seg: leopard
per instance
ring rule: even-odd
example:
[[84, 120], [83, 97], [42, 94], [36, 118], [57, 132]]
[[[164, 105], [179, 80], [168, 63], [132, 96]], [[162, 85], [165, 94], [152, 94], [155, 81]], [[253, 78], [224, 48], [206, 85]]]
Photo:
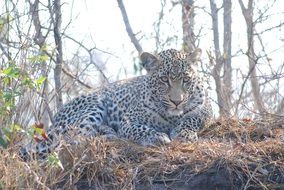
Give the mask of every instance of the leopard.
[[54, 115], [54, 124], [50, 127], [48, 135], [51, 140], [46, 142], [39, 142], [36, 147], [37, 153], [42, 156], [51, 152], [50, 148], [54, 134], [64, 134], [75, 127], [80, 135], [96, 137], [102, 135], [102, 136], [122, 138], [144, 146], [168, 144], [175, 140], [179, 140], [187, 142], [192, 142], [198, 139], [197, 134], [212, 117], [212, 108], [209, 100], [208, 93], [204, 85], [204, 79], [198, 70], [198, 65], [202, 51], [198, 48], [189, 53], [172, 49], [164, 50], [157, 54], [153, 54], [146, 52], [141, 53], [140, 58], [141, 65], [146, 71], [145, 75], [119, 81], [102, 86], [94, 90], [91, 94], [79, 96], [66, 104]]

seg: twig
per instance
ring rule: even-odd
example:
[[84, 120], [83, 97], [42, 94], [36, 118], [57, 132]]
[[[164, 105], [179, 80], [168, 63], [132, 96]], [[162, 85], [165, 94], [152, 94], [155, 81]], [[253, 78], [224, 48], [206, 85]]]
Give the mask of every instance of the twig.
[[75, 76], [64, 68], [62, 68], [63, 73], [70, 77], [74, 79], [83, 86], [89, 89], [92, 89], [92, 87], [82, 81], [77, 77]]
[[127, 32], [129, 37], [130, 37], [131, 41], [135, 47], [139, 54], [143, 52], [143, 50], [136, 37], [134, 34], [132, 29], [129, 23], [128, 17], [126, 12], [125, 7], [122, 0], [117, 0], [123, 19], [126, 29]]
[[90, 48], [90, 49], [88, 48], [80, 42], [77, 40], [65, 34], [63, 34], [64, 36], [65, 37], [71, 40], [79, 45], [86, 51], [88, 52], [90, 59], [90, 64], [94, 65], [101, 75], [102, 77], [103, 75], [104, 81], [108, 82], [107, 83], [109, 82], [107, 77], [105, 75], [101, 68], [93, 61], [92, 56], [92, 50], [97, 48]]

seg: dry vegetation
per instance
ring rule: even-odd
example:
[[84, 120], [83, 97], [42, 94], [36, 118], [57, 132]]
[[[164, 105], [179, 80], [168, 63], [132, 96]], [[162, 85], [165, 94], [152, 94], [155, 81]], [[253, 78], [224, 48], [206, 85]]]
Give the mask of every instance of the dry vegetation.
[[107, 141], [103, 138], [85, 139], [81, 144], [76, 146], [61, 142], [61, 150], [59, 154], [64, 168], [34, 160], [29, 162], [22, 162], [17, 155], [17, 147], [1, 150], [0, 157], [0, 184], [2, 189], [17, 189], [21, 188], [40, 189], [162, 189], [260, 189], [284, 189], [284, 144], [283, 119], [270, 119], [255, 121], [247, 119], [239, 121], [233, 119], [215, 122], [201, 131], [199, 141], [194, 143], [184, 143], [174, 142], [167, 146], [145, 148], [122, 140]]

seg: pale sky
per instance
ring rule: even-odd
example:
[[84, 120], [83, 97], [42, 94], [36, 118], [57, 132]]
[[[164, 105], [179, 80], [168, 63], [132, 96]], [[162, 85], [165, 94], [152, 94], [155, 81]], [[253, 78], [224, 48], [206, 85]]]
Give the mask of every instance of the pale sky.
[[[73, 20], [67, 31], [71, 36], [75, 36], [79, 39], [84, 40], [89, 47], [95, 46], [100, 49], [108, 51], [112, 53], [117, 57], [107, 55], [108, 61], [111, 65], [108, 69], [111, 75], [115, 75], [121, 64], [125, 65], [133, 65], [133, 59], [137, 54], [126, 32], [120, 11], [116, 0], [108, 0], [104, 1], [98, 0], [86, 0], [82, 1], [74, 1], [73, 9], [70, 3], [63, 5], [68, 8], [62, 10], [72, 10], [72, 14]], [[154, 32], [153, 27], [153, 23], [158, 19], [160, 8], [160, 1], [146, 0], [141, 1], [137, 0], [124, 0], [125, 7], [134, 33], [140, 32], [137, 36], [139, 39], [145, 33], [149, 39], [143, 38], [140, 42], [145, 51], [153, 51], [155, 46], [153, 39], [149, 38], [150, 34]], [[233, 54], [240, 48], [246, 49], [246, 31], [244, 19], [242, 15], [237, 1], [233, 1], [233, 23], [232, 27], [233, 35]], [[172, 36], [177, 35], [182, 38], [181, 27], [181, 10], [180, 6], [176, 6], [171, 12], [168, 11], [171, 4], [169, 0], [165, 12], [164, 23], [170, 23], [162, 25], [161, 33], [165, 36]], [[204, 51], [212, 49], [213, 44], [212, 40], [211, 19], [209, 15], [198, 8], [196, 18], [196, 27], [198, 30], [201, 26], [204, 28], [202, 38], [200, 41], [200, 46]], [[270, 36], [264, 36], [270, 40], [264, 39], [264, 44], [268, 53], [278, 47], [283, 47], [283, 43], [279, 39], [283, 32], [275, 32], [275, 35], [271, 36], [271, 33], [266, 33]], [[283, 13], [281, 18], [271, 19], [263, 24], [257, 24], [257, 31], [261, 31], [268, 27], [276, 25], [284, 18]], [[210, 12], [209, 1], [196, 1], [196, 6], [203, 7]], [[281, 12], [281, 7], [284, 7], [284, 1], [280, 1], [271, 9], [275, 12]], [[180, 49], [181, 39], [179, 39], [179, 44], [172, 44], [167, 48], [175, 48]], [[70, 13], [62, 12], [68, 22]], [[219, 18], [220, 26], [222, 26], [222, 16], [220, 13]], [[206, 59], [206, 55], [203, 52], [203, 59]], [[236, 61], [234, 66], [239, 67]], [[220, 33], [222, 33], [222, 28], [220, 27]], [[222, 47], [222, 40], [219, 45]], [[259, 1], [264, 3], [269, 1]], [[119, 61], [120, 64], [114, 64]], [[277, 59], [272, 57], [272, 60]], [[261, 6], [259, 2], [258, 6]], [[242, 57], [238, 57], [240, 60]]]
[[[106, 75], [113, 81], [117, 80], [118, 73], [120, 79], [133, 76], [133, 58], [137, 56], [137, 52], [131, 42], [127, 34], [119, 8], [116, 0], [108, 0], [104, 1], [98, 0], [86, 0], [84, 1], [75, 1], [72, 11], [74, 20], [71, 28], [68, 30], [72, 36], [78, 36], [79, 39], [84, 39], [90, 47], [96, 46], [98, 48], [114, 54], [116, 56], [110, 56], [104, 53], [100, 58], [106, 63]], [[139, 33], [137, 36], [138, 40], [144, 33], [145, 35], [140, 42], [144, 50], [150, 52], [155, 50], [155, 41], [151, 37], [154, 32], [153, 23], [158, 20], [160, 10], [161, 10], [160, 0], [155, 1], [151, 0], [123, 0], [134, 33]], [[241, 48], [245, 52], [247, 48], [246, 29], [245, 21], [241, 12], [240, 6], [237, 1], [233, 1], [232, 14], [233, 19], [232, 28], [233, 37], [232, 44], [232, 54], [235, 55], [232, 60], [232, 64], [233, 68], [238, 69], [238, 75], [234, 76], [233, 80], [234, 89], [240, 87], [240, 82], [247, 73], [248, 69], [247, 57], [238, 52]], [[283, 64], [284, 42], [278, 39], [284, 36], [283, 30], [277, 29], [262, 36], [264, 46], [271, 59], [269, 63], [265, 60], [260, 60], [261, 64], [257, 65], [257, 72], [262, 75], [270, 74], [270, 67], [276, 68]], [[201, 34], [199, 47], [203, 50], [202, 63], [208, 63], [208, 58], [205, 51], [214, 51], [213, 44], [212, 23], [210, 15], [205, 11], [210, 12], [210, 7], [209, 0], [197, 0], [195, 4], [198, 8], [196, 9], [195, 26], [197, 30], [202, 27], [203, 29]], [[181, 49], [182, 37], [181, 8], [179, 5], [172, 9], [171, 1], [167, 1], [167, 5], [165, 9], [165, 16], [161, 25], [161, 38], [179, 36], [177, 43], [172, 43], [165, 48], [172, 48]], [[256, 30], [259, 32], [271, 27], [279, 24], [284, 21], [284, 16], [283, 12], [281, 8], [284, 7], [284, 1], [278, 1], [270, 10], [269, 14], [282, 12], [280, 15], [275, 15], [269, 20], [257, 25]], [[220, 48], [222, 48], [222, 26], [223, 18], [222, 9], [219, 15]], [[267, 1], [259, 0], [257, 6], [263, 8], [268, 4], [274, 1]], [[210, 92], [210, 96], [216, 100], [215, 89], [213, 79], [210, 80], [213, 87]], [[260, 44], [255, 36], [256, 51], [260, 50]], [[127, 77], [120, 71], [121, 67], [127, 68]], [[265, 87], [273, 90], [276, 81]], [[275, 50], [282, 47], [282, 50]], [[284, 88], [281, 92], [284, 94]], [[255, 12], [258, 12], [256, 7]], [[237, 74], [235, 69], [234, 74]], [[219, 0], [219, 7], [221, 1]], [[248, 3], [244, 1], [245, 5]]]
[[[65, 0], [62, 7], [63, 20], [62, 29], [70, 22], [65, 33], [80, 41], [89, 48], [96, 47], [114, 55], [110, 55], [96, 51], [99, 59], [106, 64], [106, 75], [112, 81], [133, 76], [133, 63], [138, 62], [137, 57], [137, 53], [127, 34], [119, 8], [116, 0]], [[153, 52], [155, 49], [155, 42], [153, 38], [154, 30], [153, 23], [158, 20], [160, 10], [161, 10], [160, 0], [123, 0], [134, 33], [138, 33], [137, 38], [141, 38], [140, 43], [145, 51]], [[284, 61], [284, 33], [282, 29], [277, 29], [262, 35], [263, 44], [272, 61], [260, 60], [261, 64], [257, 65], [258, 74], [270, 74], [270, 67], [276, 70]], [[212, 26], [210, 15], [205, 11], [210, 12], [210, 7], [209, 0], [196, 0], [195, 4], [196, 8], [195, 26], [196, 30], [203, 28], [200, 39], [199, 47], [203, 50], [202, 63], [208, 63], [208, 58], [205, 51], [213, 51], [213, 37], [211, 28]], [[165, 16], [161, 24], [161, 34], [160, 38], [164, 40], [168, 37], [178, 36], [177, 42], [169, 44], [164, 48], [172, 48], [181, 49], [182, 38], [181, 9], [180, 4], [172, 9], [171, 1], [167, 0], [167, 5], [164, 11]], [[238, 1], [233, 1], [233, 18], [232, 29], [233, 33], [232, 50], [233, 56], [242, 48], [245, 52], [247, 48], [246, 37], [246, 28], [244, 19], [239, 6]], [[272, 18], [256, 26], [257, 33], [268, 28], [277, 25], [284, 21], [284, 16], [283, 12], [284, 0], [278, 0], [267, 14], [273, 13]], [[232, 66], [246, 75], [248, 71], [247, 57], [239, 52], [232, 60]], [[65, 60], [71, 59], [78, 47], [79, 46], [67, 39], [64, 44], [64, 55]], [[272, 4], [273, 1], [257, 0], [257, 7], [261, 7], [262, 11], [267, 4]], [[234, 79], [234, 87], [238, 87], [240, 79], [244, 79], [240, 72]], [[28, 11], [28, 6], [23, 1], [19, 1], [18, 8]], [[220, 35], [222, 37], [222, 8], [219, 15]], [[260, 44], [255, 36], [256, 44], [256, 51], [260, 51]], [[127, 68], [127, 77], [121, 70], [121, 68]], [[270, 83], [272, 84], [266, 88], [273, 88], [274, 83]], [[219, 8], [222, 0], [218, 0]], [[30, 22], [29, 17], [26, 17], [27, 22]], [[259, 14], [257, 8], [254, 13]], [[219, 45], [222, 47], [222, 38]], [[45, 16], [41, 14], [43, 21]], [[23, 22], [23, 28], [27, 27]], [[281, 92], [284, 94], [284, 87]], [[2, 11], [6, 8], [2, 6]], [[281, 79], [284, 85], [284, 79]]]

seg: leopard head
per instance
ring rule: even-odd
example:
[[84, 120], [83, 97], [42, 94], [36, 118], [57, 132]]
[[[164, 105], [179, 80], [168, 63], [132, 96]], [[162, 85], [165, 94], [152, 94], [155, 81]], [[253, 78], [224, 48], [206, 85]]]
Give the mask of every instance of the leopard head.
[[171, 49], [160, 52], [157, 56], [146, 52], [142, 53], [140, 57], [143, 65], [147, 72], [149, 77], [148, 84], [148, 89], [150, 89], [150, 98], [155, 105], [161, 109], [165, 110], [168, 114], [173, 115], [179, 115], [183, 114], [189, 102], [192, 95], [196, 89], [196, 85], [198, 81], [197, 72], [197, 62], [200, 58], [201, 53], [201, 49], [197, 49], [189, 54], [180, 52], [174, 49]]

